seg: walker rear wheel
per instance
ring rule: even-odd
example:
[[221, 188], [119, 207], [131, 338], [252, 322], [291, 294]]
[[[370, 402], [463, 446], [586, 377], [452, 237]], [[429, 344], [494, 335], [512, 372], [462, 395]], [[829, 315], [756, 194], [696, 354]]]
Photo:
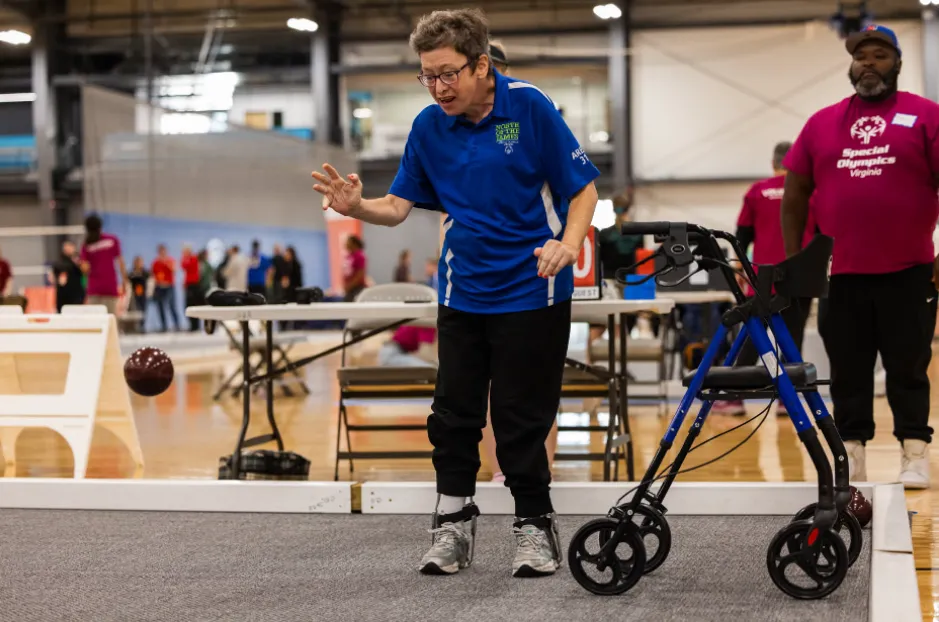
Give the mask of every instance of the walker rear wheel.
[[[846, 508], [839, 516], [833, 528], [845, 542], [848, 553], [849, 566], [853, 566], [860, 555], [863, 543], [863, 530], [856, 516]], [[817, 503], [812, 503], [801, 509], [794, 517], [792, 522], [813, 519]]]
[[776, 534], [767, 550], [767, 565], [770, 576], [778, 588], [791, 597], [806, 600], [820, 599], [833, 593], [843, 582], [848, 570], [848, 552], [843, 540], [836, 532], [830, 529], [824, 531], [814, 527], [811, 520], [790, 523]]

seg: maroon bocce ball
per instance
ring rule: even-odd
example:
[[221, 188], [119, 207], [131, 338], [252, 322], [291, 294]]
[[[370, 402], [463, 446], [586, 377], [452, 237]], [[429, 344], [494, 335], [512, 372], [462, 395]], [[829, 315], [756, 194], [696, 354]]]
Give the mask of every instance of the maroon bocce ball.
[[872, 518], [872, 505], [856, 487], [850, 486], [852, 497], [848, 505], [848, 509], [853, 513], [858, 520], [862, 528], [869, 524]]
[[142, 347], [131, 354], [125, 363], [124, 368], [125, 381], [130, 389], [141, 396], [152, 397], [162, 394], [171, 385], [174, 375], [173, 363], [164, 351], [151, 347]]

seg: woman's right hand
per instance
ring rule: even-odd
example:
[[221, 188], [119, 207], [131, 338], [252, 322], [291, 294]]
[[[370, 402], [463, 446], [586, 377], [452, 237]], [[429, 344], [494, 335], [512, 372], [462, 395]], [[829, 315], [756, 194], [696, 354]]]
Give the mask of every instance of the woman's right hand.
[[327, 163], [322, 167], [326, 174], [315, 171], [312, 172], [312, 177], [322, 183], [316, 184], [312, 187], [323, 196], [322, 206], [324, 210], [331, 208], [338, 213], [345, 216], [350, 216], [360, 206], [362, 185], [358, 175], [352, 174], [347, 176], [348, 181], [342, 178], [335, 168]]

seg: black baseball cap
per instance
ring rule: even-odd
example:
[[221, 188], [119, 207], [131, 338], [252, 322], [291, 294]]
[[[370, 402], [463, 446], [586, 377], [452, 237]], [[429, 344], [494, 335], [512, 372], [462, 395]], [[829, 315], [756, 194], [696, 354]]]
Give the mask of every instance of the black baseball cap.
[[508, 66], [509, 64], [504, 51], [499, 45], [490, 42], [489, 51], [489, 55], [492, 62], [497, 63]]

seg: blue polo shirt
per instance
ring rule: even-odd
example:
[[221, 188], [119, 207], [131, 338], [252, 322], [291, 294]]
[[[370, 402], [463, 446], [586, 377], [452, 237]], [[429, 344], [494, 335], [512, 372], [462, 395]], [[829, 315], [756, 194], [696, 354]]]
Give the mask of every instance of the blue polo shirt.
[[261, 254], [261, 255], [251, 257], [251, 262], [248, 273], [248, 284], [254, 286], [262, 286], [266, 284], [266, 275], [268, 270], [272, 264], [272, 260], [269, 256]]
[[552, 239], [562, 239], [571, 198], [600, 175], [549, 98], [532, 84], [495, 73], [495, 97], [492, 112], [475, 126], [462, 116], [447, 116], [436, 103], [427, 107], [415, 118], [390, 194], [414, 202], [417, 207], [445, 211], [444, 240], [439, 267], [439, 303], [457, 310], [475, 313], [501, 313], [534, 310], [571, 299], [573, 292], [573, 268], [569, 265], [553, 278], [538, 277], [535, 249]]

